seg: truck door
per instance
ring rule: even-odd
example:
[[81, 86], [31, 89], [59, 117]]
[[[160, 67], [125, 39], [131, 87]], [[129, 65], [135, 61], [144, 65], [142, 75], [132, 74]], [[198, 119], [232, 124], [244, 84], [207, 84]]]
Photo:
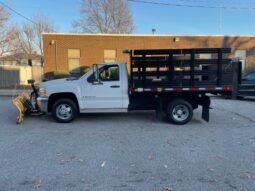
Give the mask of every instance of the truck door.
[[93, 75], [91, 76], [86, 80], [83, 92], [83, 110], [99, 109], [99, 113], [101, 108], [103, 113], [106, 110], [116, 109], [120, 109], [123, 107], [122, 92], [121, 78], [119, 65], [118, 64], [114, 64], [112, 65], [106, 65], [99, 69], [99, 81], [97, 82], [93, 82]]

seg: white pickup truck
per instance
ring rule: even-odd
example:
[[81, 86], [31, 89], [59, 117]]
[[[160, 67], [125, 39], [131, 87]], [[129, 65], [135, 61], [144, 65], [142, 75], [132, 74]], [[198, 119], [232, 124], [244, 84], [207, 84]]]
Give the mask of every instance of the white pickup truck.
[[105, 64], [99, 65], [93, 68], [98, 68], [100, 71], [98, 80], [95, 80], [93, 70], [88, 71], [85, 75], [80, 78], [75, 78], [54, 80], [41, 83], [40, 88], [40, 97], [36, 99], [38, 100], [40, 105], [41, 111], [46, 112], [51, 111], [53, 115], [58, 121], [63, 122], [68, 122], [72, 120], [78, 113], [95, 113], [118, 112], [127, 112], [129, 103], [128, 80], [127, 69], [125, 63], [113, 63], [109, 64]]
[[[184, 124], [188, 122], [192, 119], [194, 109], [200, 105], [203, 107], [202, 118], [209, 122], [209, 115], [210, 99], [205, 93], [217, 93], [231, 91], [232, 89], [231, 83], [232, 79], [224, 78], [223, 71], [215, 72], [215, 68], [209, 68], [207, 63], [211, 65], [218, 65], [231, 64], [226, 60], [220, 59], [195, 60], [195, 54], [201, 53], [209, 53], [219, 51], [219, 49], [177, 49], [173, 50], [135, 50], [129, 52], [131, 61], [130, 76], [128, 74], [126, 63], [117, 62], [104, 64], [94, 65], [92, 69], [83, 76], [79, 78], [62, 79], [43, 82], [40, 86], [40, 93], [37, 99], [39, 105], [42, 112], [51, 112], [54, 118], [59, 122], [70, 122], [80, 113], [101, 113], [128, 112], [134, 110], [156, 110], [157, 117], [161, 118], [164, 112], [167, 118], [172, 122], [176, 124]], [[220, 75], [220, 81], [209, 81], [212, 75]], [[191, 55], [188, 60], [186, 58], [182, 60], [179, 58], [184, 52]], [[223, 54], [225, 49], [221, 49], [220, 53]], [[173, 58], [178, 56], [178, 60]], [[208, 67], [199, 67], [205, 65]]]

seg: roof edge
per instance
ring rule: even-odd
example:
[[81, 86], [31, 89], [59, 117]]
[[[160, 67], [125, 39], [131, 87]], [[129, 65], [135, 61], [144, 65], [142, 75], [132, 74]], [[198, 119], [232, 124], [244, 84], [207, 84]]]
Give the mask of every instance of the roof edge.
[[99, 34], [83, 33], [42, 33], [42, 35], [56, 35], [79, 36], [129, 36], [133, 37], [131, 36], [137, 37], [135, 36], [142, 37], [153, 37], [157, 36], [162, 37], [162, 36], [171, 37], [179, 37], [177, 36], [181, 37], [185, 36], [192, 37], [196, 36], [198, 37], [202, 36], [200, 37], [255, 37], [255, 33], [254, 35], [236, 35], [232, 34], [228, 35], [214, 34], [216, 35], [197, 34], [153, 34], [155, 35], [151, 34], [105, 34], [97, 33]]

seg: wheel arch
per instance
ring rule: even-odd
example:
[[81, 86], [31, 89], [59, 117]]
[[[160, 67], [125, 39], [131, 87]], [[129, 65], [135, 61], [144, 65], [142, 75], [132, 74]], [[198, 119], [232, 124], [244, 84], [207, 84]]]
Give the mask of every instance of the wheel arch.
[[175, 94], [171, 96], [167, 96], [163, 97], [163, 110], [165, 111], [167, 109], [167, 105], [173, 101], [176, 100], [180, 99], [186, 101], [190, 103], [193, 109], [193, 110], [197, 108], [199, 104], [199, 98], [197, 94], [191, 94], [187, 95], [185, 94], [183, 95], [179, 94], [175, 95]]
[[80, 109], [79, 105], [78, 100], [75, 94], [70, 92], [63, 92], [61, 93], [55, 93], [50, 95], [48, 102], [48, 112], [51, 112], [52, 110], [53, 105], [55, 101], [56, 101], [63, 98], [71, 99], [76, 104], [78, 112], [80, 112], [79, 107]]

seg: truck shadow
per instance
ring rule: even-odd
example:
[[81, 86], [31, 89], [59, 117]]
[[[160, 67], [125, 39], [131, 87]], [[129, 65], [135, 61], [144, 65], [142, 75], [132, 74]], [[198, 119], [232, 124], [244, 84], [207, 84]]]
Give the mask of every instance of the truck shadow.
[[[246, 96], [248, 97], [245, 97], [237, 99], [238, 102], [239, 101], [246, 101], [249, 102], [247, 101], [254, 102], [255, 102], [255, 95], [254, 97], [250, 96], [251, 97]], [[212, 96], [211, 98], [215, 100], [219, 99], [222, 100], [232, 100], [231, 98], [230, 97], [216, 96]], [[235, 101], [236, 101], [237, 100], [233, 100], [234, 102]]]
[[239, 101], [246, 101], [255, 102], [255, 97], [246, 97], [248, 98], [239, 99]]
[[[92, 122], [103, 121], [106, 123], [121, 123], [121, 122], [125, 123], [129, 122], [130, 123], [147, 123], [162, 124], [175, 125], [168, 120], [166, 115], [164, 114], [163, 114], [161, 119], [157, 119], [155, 111], [131, 111], [133, 112], [123, 113], [104, 113], [84, 114], [80, 114], [77, 118], [76, 120], [83, 121], [88, 121]], [[191, 124], [201, 124], [200, 115], [196, 113], [198, 112], [194, 112], [194, 118], [188, 123]]]
[[119, 121], [124, 120], [122, 121], [131, 120], [132, 122], [136, 121], [157, 122], [155, 112], [151, 111], [134, 111], [136, 112], [120, 113], [98, 113], [80, 114], [78, 117], [79, 120], [83, 120], [81, 119], [93, 121], [104, 120], [105, 122], [109, 121], [113, 122], [112, 121], [116, 119]]

